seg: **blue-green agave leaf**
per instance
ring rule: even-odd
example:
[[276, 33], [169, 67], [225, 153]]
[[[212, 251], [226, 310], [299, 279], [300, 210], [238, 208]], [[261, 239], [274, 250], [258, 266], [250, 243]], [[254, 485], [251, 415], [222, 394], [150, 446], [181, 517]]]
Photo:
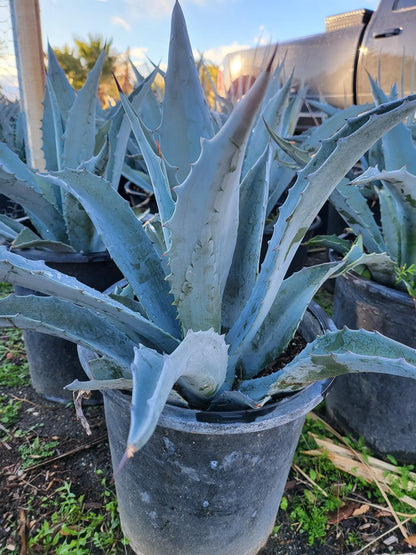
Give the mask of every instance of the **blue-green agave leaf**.
[[98, 390], [100, 391], [112, 389], [121, 390], [127, 390], [132, 389], [133, 383], [131, 379], [121, 378], [117, 378], [113, 379], [109, 378], [102, 379], [92, 379], [87, 381], [83, 381], [75, 380], [63, 388], [72, 391], [91, 391]]
[[30, 215], [33, 224], [36, 228], [41, 236], [48, 239], [66, 242], [68, 241], [62, 216], [57, 209], [45, 196], [41, 191], [39, 184], [34, 174], [4, 143], [0, 143], [0, 172], [1, 192], [5, 195], [25, 208], [26, 212]]
[[183, 329], [206, 330], [212, 327], [218, 333], [221, 328], [221, 308], [222, 298], [231, 265], [237, 238], [239, 214], [239, 197], [240, 175], [244, 154], [244, 148], [250, 132], [251, 125], [261, 101], [268, 82], [269, 70], [262, 73], [248, 93], [235, 109], [221, 130], [213, 139], [204, 141], [201, 155], [183, 184], [175, 188], [177, 199], [173, 216], [166, 224], [171, 234], [171, 246], [168, 253], [171, 272], [169, 279]]
[[[172, 197], [171, 188], [163, 158], [158, 154], [154, 152], [145, 135], [139, 116], [123, 93], [120, 90], [120, 99], [128, 117], [134, 134], [139, 145], [144, 158], [160, 213], [163, 224], [171, 217], [174, 207], [174, 202]], [[165, 239], [168, 243], [169, 238], [165, 235]]]
[[60, 65], [52, 48], [48, 42], [48, 64], [47, 79], [52, 87], [59, 105], [63, 122], [66, 122], [70, 110], [75, 100], [76, 94], [73, 88], [69, 82], [64, 71]]
[[260, 115], [258, 115], [256, 124], [254, 126], [249, 138], [242, 170], [242, 178], [244, 178], [249, 170], [253, 167], [265, 149], [270, 140], [269, 132], [265, 124], [266, 121], [268, 126], [274, 129], [279, 129], [284, 110], [287, 106], [293, 74], [269, 101]]
[[298, 124], [300, 114], [305, 102], [305, 98], [307, 94], [308, 87], [307, 85], [301, 89], [295, 96], [290, 98], [288, 106], [283, 114], [282, 122], [280, 128], [280, 132], [283, 136], [288, 137], [294, 135]]
[[99, 80], [106, 53], [104, 48], [95, 64], [94, 68], [89, 73], [87, 79], [82, 89], [78, 92], [69, 112], [65, 131], [62, 168], [76, 168], [83, 162], [93, 157], [94, 152], [96, 129], [96, 116], [97, 94]]
[[86, 169], [92, 173], [104, 177], [106, 172], [107, 166], [109, 161], [110, 147], [108, 136], [103, 143], [98, 153], [94, 156], [80, 165], [78, 169]]
[[293, 256], [316, 215], [337, 185], [355, 163], [383, 134], [416, 109], [416, 96], [412, 95], [404, 99], [381, 106], [348, 121], [346, 125], [330, 139], [325, 140], [316, 154], [299, 174], [295, 184], [289, 191], [287, 199], [280, 209], [279, 216], [258, 278], [251, 296], [239, 318], [227, 336], [230, 346], [230, 352], [233, 357], [246, 350], [244, 346], [254, 337], [268, 313], [278, 293]]
[[222, 307], [223, 314], [222, 318], [223, 326], [230, 328], [247, 301], [257, 277], [260, 267], [260, 256], [266, 217], [266, 212], [269, 189], [269, 176], [271, 160], [269, 146], [267, 146], [255, 165], [247, 173], [240, 186], [240, 209], [237, 241], [225, 289]]
[[[386, 244], [397, 251], [391, 253], [399, 265], [415, 263], [416, 259], [416, 176], [403, 169], [394, 171], [388, 172], [381, 172], [378, 177], [382, 182], [383, 186], [379, 191], [381, 213], [383, 233], [385, 238]], [[393, 244], [394, 230], [396, 230], [396, 242]]]
[[242, 356], [241, 361], [244, 371], [244, 377], [249, 378], [254, 376], [261, 370], [279, 356], [287, 346], [297, 330], [307, 308], [318, 290], [329, 278], [338, 276], [347, 271], [381, 257], [384, 262], [384, 256], [374, 254], [370, 255], [364, 254], [360, 237], [342, 260], [303, 268], [284, 280], [278, 295], [261, 327]]
[[299, 169], [303, 168], [309, 161], [311, 157], [310, 153], [302, 148], [296, 146], [293, 141], [288, 140], [281, 137], [275, 132], [269, 124], [265, 120], [265, 125], [270, 135], [273, 140], [289, 157], [295, 161]]
[[[109, 162], [106, 175], [107, 180], [111, 181], [114, 188], [117, 190], [123, 168], [125, 164], [125, 157], [129, 139], [132, 129], [128, 116], [120, 103], [111, 120], [111, 125], [109, 134], [110, 146]], [[156, 74], [155, 69], [129, 96], [129, 100], [134, 108], [140, 114], [144, 114], [144, 107], [146, 104], [146, 99], [150, 96], [154, 96], [151, 88]]]
[[[109, 182], [90, 173], [85, 170], [67, 170], [55, 174], [56, 183], [71, 193], [83, 206], [94, 224], [97, 231], [111, 256], [134, 290], [149, 319], [167, 332], [177, 337], [179, 332], [175, 309], [172, 305], [172, 299], [160, 259], [143, 229], [141, 222], [137, 219], [127, 202], [114, 190]], [[123, 243], [123, 249], [119, 248]]]
[[387, 249], [382, 234], [372, 211], [369, 206], [366, 198], [362, 195], [358, 186], [356, 186], [361, 180], [354, 181], [351, 185], [347, 180], [342, 180], [330, 196], [330, 201], [349, 227], [352, 229], [356, 236], [361, 234], [363, 238], [363, 242], [368, 251], [381, 253]]
[[62, 119], [62, 114], [53, 88], [50, 81], [46, 78], [45, 92], [43, 104], [42, 129], [42, 148], [45, 158], [45, 167], [49, 170], [57, 170], [61, 169], [61, 164], [63, 144], [64, 127], [64, 123]]
[[123, 165], [122, 174], [126, 179], [142, 189], [145, 193], [153, 194], [153, 187], [149, 179], [148, 174], [142, 171], [135, 169], [125, 163]]
[[5, 239], [8, 241], [13, 241], [17, 237], [19, 233], [25, 229], [24, 225], [18, 221], [4, 214], [0, 214], [0, 237]]
[[85, 306], [81, 307], [71, 302], [53, 297], [32, 295], [22, 296], [10, 295], [0, 300], [0, 327], [14, 326], [21, 329], [32, 330], [56, 336], [89, 348], [116, 362], [119, 366], [128, 369], [133, 358], [133, 352], [134, 342], [125, 334], [107, 320]]
[[165, 89], [162, 110], [162, 121], [158, 131], [160, 135], [160, 145], [162, 156], [167, 160], [169, 164], [178, 168], [178, 175], [179, 183], [183, 181], [190, 171], [190, 165], [198, 159], [201, 151], [201, 138], [212, 138], [213, 130], [209, 109], [203, 93], [195, 64], [184, 18], [179, 2], [175, 2], [172, 14], [171, 32], [168, 61], [168, 67], [165, 77]]
[[227, 352], [228, 348], [224, 340], [224, 336], [217, 335], [212, 329], [202, 332], [188, 332], [184, 339], [173, 353], [163, 356], [153, 350], [142, 347], [139, 349], [135, 348], [135, 355], [132, 367], [133, 387], [130, 428], [126, 456], [130, 457], [147, 442], [154, 430], [173, 386], [182, 377], [181, 387], [194, 392], [200, 397], [208, 399], [214, 395], [222, 384], [225, 378], [227, 363]]
[[23, 249], [32, 248], [45, 249], [51, 251], [64, 253], [63, 252], [73, 253], [76, 252], [71, 246], [61, 242], [41, 239], [38, 235], [28, 228], [25, 227], [16, 237], [13, 241], [11, 245], [11, 249]]
[[[406, 166], [407, 170], [416, 175], [416, 148], [411, 136], [411, 132], [404, 123], [401, 123], [384, 135], [381, 140], [383, 147], [384, 167], [381, 168], [389, 171], [394, 170], [398, 170]], [[371, 76], [369, 76], [372, 92], [376, 105], [388, 102], [389, 99]]]
[[99, 292], [73, 278], [51, 268], [41, 261], [30, 260], [8, 251], [7, 247], [0, 247], [0, 275], [3, 280], [19, 286], [38, 291], [47, 295], [52, 295], [86, 307], [105, 318], [137, 344], [143, 343], [159, 346], [164, 352], [170, 352], [179, 344], [177, 340], [135, 311], [115, 300], [110, 296]]
[[350, 330], [345, 328], [341, 330], [328, 332], [317, 338], [280, 371], [276, 374], [243, 382], [239, 389], [260, 403], [276, 393], [295, 391], [310, 383], [345, 374], [351, 373], [374, 372], [416, 379], [416, 350], [384, 336], [377, 332], [371, 332], [364, 330]]
[[336, 133], [349, 119], [357, 116], [369, 110], [375, 106], [372, 104], [364, 104], [362, 105], [353, 105], [342, 110], [336, 109], [332, 115], [327, 119], [323, 121], [320, 125], [309, 130], [302, 135], [302, 148], [311, 152], [315, 152], [319, 149], [321, 142]]

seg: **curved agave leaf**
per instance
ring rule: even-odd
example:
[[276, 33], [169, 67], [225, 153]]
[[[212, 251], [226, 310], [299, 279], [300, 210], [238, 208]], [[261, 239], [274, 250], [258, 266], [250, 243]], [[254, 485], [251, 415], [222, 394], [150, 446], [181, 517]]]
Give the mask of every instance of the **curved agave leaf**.
[[[121, 174], [125, 164], [125, 158], [128, 142], [132, 129], [128, 116], [120, 103], [116, 111], [111, 119], [111, 125], [109, 133], [110, 148], [109, 161], [106, 174], [107, 180], [111, 182], [114, 188], [118, 189]], [[141, 114], [145, 112], [146, 101], [150, 96], [154, 96], [151, 88], [157, 73], [155, 69], [130, 95], [129, 99], [133, 108]]]
[[42, 131], [42, 148], [45, 158], [45, 165], [48, 170], [59, 170], [61, 167], [61, 161], [62, 155], [64, 130], [62, 116], [55, 92], [50, 82], [47, 77], [46, 81], [45, 92], [43, 104]]
[[284, 112], [282, 122], [280, 128], [280, 132], [284, 137], [293, 136], [295, 133], [301, 111], [303, 106], [304, 106], [306, 94], [307, 94], [308, 86], [306, 85], [293, 97], [289, 98], [289, 104], [287, 108]]
[[178, 167], [178, 179], [181, 183], [189, 173], [191, 164], [197, 160], [201, 151], [201, 138], [210, 138], [214, 135], [209, 109], [201, 87], [192, 51], [182, 10], [177, 0], [172, 12], [171, 33], [168, 62], [168, 67], [165, 77], [165, 87], [162, 111], [162, 121], [159, 128], [161, 153], [170, 165]]
[[[385, 165], [380, 168], [390, 171], [393, 170], [399, 170], [405, 166], [409, 172], [416, 174], [416, 148], [412, 139], [411, 133], [404, 123], [401, 123], [382, 137], [382, 152]], [[389, 101], [389, 98], [384, 93], [371, 76], [369, 76], [372, 92], [376, 105], [380, 105]]]
[[64, 223], [62, 216], [54, 205], [44, 195], [34, 174], [4, 143], [0, 143], [0, 173], [1, 193], [24, 207], [26, 211], [30, 216], [32, 222], [42, 237], [52, 240], [56, 240], [64, 242], [68, 242], [67, 236]]
[[0, 214], [0, 237], [5, 239], [9, 241], [13, 241], [17, 237], [19, 233], [25, 229], [25, 226], [18, 221], [4, 214]]
[[254, 337], [268, 313], [278, 293], [293, 256], [314, 218], [336, 186], [357, 160], [386, 132], [416, 109], [416, 96], [412, 95], [404, 99], [377, 107], [371, 111], [351, 120], [335, 135], [323, 142], [318, 152], [298, 175], [297, 181], [290, 190], [287, 198], [280, 211], [278, 220], [274, 227], [273, 235], [257, 281], [251, 296], [238, 320], [228, 334], [227, 339], [231, 345], [230, 350], [231, 356], [238, 359], [247, 344]]
[[171, 336], [135, 311], [105, 294], [101, 293], [71, 277], [51, 268], [41, 261], [30, 260], [8, 251], [6, 247], [0, 247], [0, 275], [3, 280], [19, 286], [25, 287], [48, 295], [52, 295], [90, 309], [105, 318], [137, 344], [142, 342], [157, 346], [165, 352], [171, 352], [178, 344], [178, 340]]
[[372, 372], [393, 375], [416, 379], [416, 350], [399, 343], [376, 332], [371, 332], [363, 330], [351, 330], [345, 328], [334, 332], [328, 332], [317, 338], [279, 372], [273, 375], [243, 382], [239, 389], [261, 404], [265, 400], [276, 393], [296, 391], [311, 383], [340, 375], [351, 373]]
[[306, 309], [319, 289], [329, 278], [337, 276], [360, 265], [368, 263], [372, 260], [381, 258], [384, 262], [385, 256], [376, 254], [368, 255], [363, 252], [361, 239], [358, 239], [343, 259], [335, 262], [331, 262], [309, 267], [305, 267], [284, 280], [278, 295], [261, 327], [242, 356], [241, 360], [244, 370], [244, 378], [251, 378], [281, 354], [294, 336]]
[[281, 137], [274, 131], [267, 121], [265, 121], [265, 125], [269, 134], [273, 140], [297, 165], [298, 169], [303, 168], [309, 161], [311, 157], [310, 153], [302, 148], [296, 146], [293, 141], [288, 140]]
[[[121, 102], [124, 108], [132, 129], [143, 155], [152, 185], [159, 210], [162, 223], [165, 223], [172, 215], [174, 208], [174, 202], [172, 197], [171, 188], [169, 181], [165, 164], [163, 158], [153, 151], [153, 149], [146, 137], [139, 116], [120, 89], [119, 91]], [[164, 231], [166, 244], [169, 245], [169, 236]]]
[[48, 67], [43, 105], [42, 126], [42, 149], [44, 153], [46, 167], [49, 171], [61, 169], [61, 163], [63, 144], [63, 137], [68, 114], [75, 99], [76, 95], [57, 59], [54, 52], [48, 42]]
[[183, 329], [206, 330], [212, 327], [217, 333], [221, 328], [221, 303], [236, 244], [238, 227], [240, 173], [244, 155], [244, 148], [251, 129], [251, 125], [266, 89], [271, 68], [262, 73], [248, 93], [235, 109], [221, 130], [213, 139], [204, 141], [201, 155], [183, 184], [175, 188], [177, 200], [173, 217], [165, 224], [171, 234], [171, 246], [168, 252], [171, 273], [169, 277]]
[[257, 117], [257, 121], [250, 135], [247, 146], [241, 174], [243, 179], [261, 156], [270, 140], [270, 137], [265, 122], [274, 129], [279, 129], [283, 116], [284, 111], [287, 106], [292, 82], [293, 74], [286, 81], [282, 87], [269, 101], [262, 112]]
[[32, 330], [53, 335], [84, 346], [106, 356], [128, 372], [133, 358], [134, 342], [125, 334], [107, 320], [85, 306], [81, 307], [71, 302], [53, 297], [31, 295], [23, 296], [10, 295], [0, 300], [0, 327], [14, 326], [21, 329]]
[[222, 323], [225, 328], [230, 328], [237, 318], [248, 299], [257, 277], [260, 267], [260, 254], [266, 217], [266, 213], [269, 184], [269, 178], [271, 159], [268, 145], [254, 167], [249, 170], [240, 187], [240, 209], [238, 235], [232, 263], [228, 276], [222, 306]]
[[358, 179], [349, 184], [347, 180], [342, 180], [330, 196], [330, 201], [347, 224], [354, 232], [356, 236], [362, 235], [364, 244], [368, 251], [380, 253], [386, 251], [386, 245], [379, 227], [375, 219], [374, 214], [368, 205], [367, 199], [361, 194], [360, 189], [354, 185], [360, 183], [362, 179]]
[[[381, 213], [383, 233], [387, 244], [389, 248], [394, 249], [391, 254], [395, 259], [399, 265], [408, 264], [413, 264], [416, 260], [416, 176], [410, 173], [405, 169], [388, 172], [382, 172], [377, 176], [382, 182], [383, 186], [379, 191]], [[397, 241], [392, 242], [396, 235]]]
[[39, 237], [38, 235], [28, 228], [25, 227], [20, 233], [16, 236], [11, 245], [11, 249], [19, 249], [36, 248], [45, 249], [56, 252], [65, 252], [72, 253], [76, 252], [71, 246], [61, 242], [44, 240]]
[[80, 170], [84, 168], [98, 176], [104, 177], [109, 160], [110, 148], [109, 140], [107, 135], [100, 149], [97, 154], [88, 160], [82, 163], [79, 167]]
[[[141, 110], [139, 110], [140, 116], [145, 125], [150, 129], [155, 129], [161, 124], [161, 106], [152, 90], [149, 94], [146, 94], [141, 106]], [[131, 60], [129, 60], [131, 66], [136, 77], [138, 85], [141, 86], [142, 82], [146, 82], [152, 75], [152, 83], [159, 72], [159, 68], [156, 67], [148, 77], [144, 78], [137, 69]]]
[[66, 122], [70, 110], [75, 100], [76, 94], [73, 88], [70, 84], [65, 73], [59, 63], [54, 52], [49, 43], [48, 44], [48, 64], [47, 79], [54, 91], [60, 108], [63, 122]]
[[184, 339], [172, 354], [163, 356], [155, 351], [143, 347], [136, 349], [132, 367], [133, 387], [130, 429], [127, 444], [126, 456], [130, 457], [147, 442], [152, 435], [173, 385], [182, 377], [181, 386], [201, 397], [208, 399], [214, 395], [222, 384], [225, 378], [227, 363], [227, 346], [224, 340], [224, 336], [217, 335], [212, 329], [202, 332], [188, 332]]
[[321, 142], [336, 133], [349, 119], [357, 116], [373, 108], [375, 104], [364, 104], [362, 105], [353, 105], [342, 110], [337, 110], [327, 119], [323, 121], [321, 125], [317, 126], [301, 135], [302, 148], [307, 151], [314, 152], [319, 149]]
[[78, 92], [69, 112], [65, 131], [63, 152], [62, 157], [62, 168], [76, 168], [83, 162], [93, 157], [94, 152], [96, 129], [96, 116], [97, 94], [99, 80], [106, 53], [104, 48], [95, 64], [93, 69], [89, 72], [87, 79], [82, 89]]
[[84, 207], [111, 256], [135, 292], [150, 320], [170, 334], [177, 337], [180, 335], [176, 318], [176, 314], [161, 262], [143, 228], [126, 201], [122, 199], [107, 181], [84, 170], [66, 170], [49, 177], [57, 184], [73, 195]]

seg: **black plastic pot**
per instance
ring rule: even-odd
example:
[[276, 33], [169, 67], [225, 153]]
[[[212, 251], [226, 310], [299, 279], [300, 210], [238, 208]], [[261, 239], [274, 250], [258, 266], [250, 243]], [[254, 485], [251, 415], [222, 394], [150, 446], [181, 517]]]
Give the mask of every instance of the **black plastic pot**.
[[[76, 379], [85, 380], [86, 376], [79, 362], [76, 344], [57, 337], [33, 331], [23, 331], [23, 337], [29, 365], [32, 386], [42, 397], [50, 401], [65, 404], [72, 400], [72, 393], [63, 387]], [[102, 292], [120, 278], [120, 272], [107, 253], [77, 254], [63, 254], [31, 249], [18, 251], [22, 256], [34, 260], [43, 260], [51, 267], [76, 278], [82, 282]], [[42, 294], [32, 290], [17, 286], [14, 291], [19, 295]], [[98, 391], [91, 396], [90, 403], [102, 402], [102, 396]]]
[[[266, 542], [273, 527], [292, 460], [306, 414], [320, 402], [328, 385], [328, 381], [315, 384], [290, 397], [260, 409], [234, 412], [204, 412], [168, 405], [164, 409], [155, 432], [144, 448], [129, 461], [116, 478], [116, 488], [120, 518], [124, 532], [134, 552], [145, 555], [164, 555], [168, 553], [184, 555], [255, 555]], [[118, 391], [104, 391], [104, 403], [113, 467], [117, 468], [125, 450], [130, 420], [130, 396]], [[308, 339], [322, 329], [319, 321], [309, 313], [304, 325]], [[80, 347], [80, 359], [87, 365], [88, 352]]]
[[[383, 456], [392, 455], [401, 463], [416, 463], [416, 381], [401, 377], [371, 374], [359, 374], [337, 377], [326, 400], [327, 413], [334, 425], [343, 431], [351, 434], [357, 438], [362, 437], [367, 445], [377, 454]], [[362, 278], [353, 272], [336, 279], [334, 298], [334, 311], [333, 318], [337, 327], [347, 326], [353, 329], [363, 328], [369, 330], [376, 330], [391, 338], [414, 348], [416, 347], [416, 308], [414, 302], [407, 294]]]

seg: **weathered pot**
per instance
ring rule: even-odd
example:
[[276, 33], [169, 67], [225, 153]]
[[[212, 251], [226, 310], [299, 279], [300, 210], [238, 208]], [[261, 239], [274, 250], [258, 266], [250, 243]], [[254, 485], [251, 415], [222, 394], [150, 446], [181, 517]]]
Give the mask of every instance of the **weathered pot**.
[[[392, 455], [401, 463], [416, 463], [416, 382], [410, 379], [393, 376], [370, 374], [339, 376], [335, 381], [326, 401], [327, 413], [334, 425], [343, 431], [351, 434], [357, 438], [362, 437], [368, 447], [381, 456]], [[348, 273], [336, 280], [334, 296], [334, 311], [333, 318], [337, 327], [347, 326], [353, 329], [361, 328], [378, 331], [389, 337], [414, 348], [416, 347], [416, 307], [410, 296], [404, 293], [363, 278], [354, 273]]]
[[[168, 553], [184, 555], [255, 555], [266, 542], [273, 528], [287, 477], [306, 414], [320, 402], [330, 382], [326, 381], [308, 387], [296, 394], [261, 409], [232, 412], [203, 412], [170, 405], [165, 407], [155, 432], [143, 449], [131, 459], [116, 477], [116, 488], [121, 524], [133, 550], [142, 555], [164, 555]], [[104, 391], [104, 403], [113, 467], [117, 468], [125, 450], [130, 419], [130, 396], [119, 391]], [[322, 329], [309, 312], [304, 328], [307, 340]], [[80, 359], [86, 365], [89, 352], [80, 347]]]
[[[33, 331], [23, 331], [23, 336], [29, 367], [32, 386], [42, 397], [50, 401], [65, 404], [72, 400], [72, 393], [63, 387], [76, 379], [86, 380], [85, 374], [80, 364], [75, 344], [57, 337]], [[107, 253], [75, 254], [63, 254], [33, 249], [27, 249], [18, 251], [24, 257], [34, 260], [44, 260], [48, 266], [67, 274], [98, 290], [103, 291], [120, 278], [120, 272]], [[42, 294], [33, 290], [17, 286], [14, 291], [19, 295]], [[102, 397], [100, 393], [96, 392], [91, 396], [90, 403], [102, 402]]]

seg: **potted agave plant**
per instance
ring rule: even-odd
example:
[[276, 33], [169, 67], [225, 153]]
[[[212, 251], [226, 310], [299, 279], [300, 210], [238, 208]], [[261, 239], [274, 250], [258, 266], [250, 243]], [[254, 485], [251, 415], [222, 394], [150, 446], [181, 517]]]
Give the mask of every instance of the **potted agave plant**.
[[[30, 259], [45, 260], [51, 267], [77, 277], [81, 281], [102, 291], [121, 277], [118, 269], [112, 262], [95, 228], [88, 215], [76, 199], [62, 189], [57, 188], [47, 178], [47, 173], [39, 174], [25, 163], [9, 144], [0, 142], [0, 178], [2, 194], [12, 202], [17, 203], [25, 209], [27, 217], [17, 220], [7, 215], [0, 215], [0, 236], [10, 249]], [[116, 189], [120, 180], [124, 155], [130, 131], [130, 127], [120, 107], [111, 110], [111, 121], [106, 121], [97, 101], [97, 88], [106, 53], [102, 51], [83, 88], [77, 94], [68, 81], [50, 46], [48, 52], [49, 65], [46, 82], [42, 126], [43, 147], [46, 168], [49, 172], [67, 168], [85, 167], [102, 179], [110, 180]], [[62, 388], [73, 378], [84, 376], [74, 345], [70, 342], [31, 331], [24, 331], [24, 337], [33, 386], [41, 395], [50, 400], [67, 403], [72, 396]], [[133, 96], [136, 107], [146, 95], [151, 82], [150, 78], [138, 87]], [[33, 293], [33, 289], [19, 290], [19, 294]]]
[[[365, 255], [358, 240], [343, 259], [306, 268], [285, 278], [291, 260], [319, 209], [351, 166], [387, 131], [416, 109], [416, 96], [383, 105], [349, 122], [332, 138], [326, 141], [299, 175], [279, 213], [263, 264], [258, 268], [266, 210], [270, 166], [260, 157], [240, 180], [247, 142], [270, 80], [270, 65], [217, 133], [213, 134], [209, 111], [202, 94], [181, 9], [177, 2], [173, 11], [171, 40], [161, 123], [155, 140], [123, 93], [120, 98], [144, 157], [158, 206], [158, 216], [144, 225], [109, 183], [86, 169], [64, 169], [47, 176], [50, 183], [74, 196], [81, 203], [126, 280], [103, 293], [53, 269], [2, 248], [0, 252], [0, 277], [17, 285], [33, 287], [49, 296], [10, 296], [0, 300], [0, 324], [39, 330], [77, 342], [89, 381], [71, 383], [68, 389], [81, 392], [99, 389], [103, 394], [122, 527], [136, 553], [255, 554], [262, 547], [273, 527], [282, 492], [306, 412], [320, 401], [331, 377], [347, 372], [386, 372], [416, 378], [416, 351], [375, 332], [327, 329], [317, 309], [307, 310], [316, 291], [327, 278], [383, 255]], [[308, 344], [279, 371], [269, 365], [285, 351], [298, 329]]]
[[[336, 325], [376, 330], [415, 349], [416, 345], [415, 277], [416, 273], [415, 229], [416, 217], [416, 150], [409, 126], [403, 122], [385, 135], [364, 157], [365, 171], [353, 181], [343, 180], [331, 196], [331, 201], [347, 225], [351, 236], [361, 236], [367, 252], [387, 254], [382, 265], [370, 260], [360, 271], [351, 271], [336, 279], [333, 318]], [[416, 463], [416, 407], [414, 401], [416, 394], [416, 383], [404, 378], [366, 374], [340, 378], [336, 380], [326, 403], [328, 414], [333, 422], [344, 431], [363, 438], [368, 446], [382, 456], [391, 455], [403, 463]], [[339, 237], [316, 238], [317, 242], [324, 240], [334, 253], [347, 253], [351, 243], [346, 235]], [[371, 78], [373, 93], [377, 105], [389, 100]]]

